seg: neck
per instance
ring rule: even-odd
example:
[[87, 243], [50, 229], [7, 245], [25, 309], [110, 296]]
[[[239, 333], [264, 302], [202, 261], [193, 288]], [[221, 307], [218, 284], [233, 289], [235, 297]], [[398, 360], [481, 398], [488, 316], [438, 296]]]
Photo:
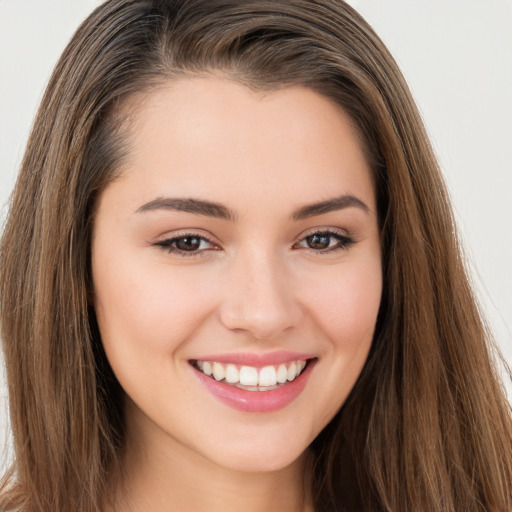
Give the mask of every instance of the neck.
[[308, 452], [288, 466], [271, 472], [256, 472], [238, 471], [218, 465], [161, 432], [140, 439], [136, 426], [128, 429], [122, 476], [117, 480], [114, 505], [105, 512], [179, 512], [200, 510], [210, 512], [261, 512], [271, 510], [283, 512], [313, 512], [313, 507], [309, 489]]

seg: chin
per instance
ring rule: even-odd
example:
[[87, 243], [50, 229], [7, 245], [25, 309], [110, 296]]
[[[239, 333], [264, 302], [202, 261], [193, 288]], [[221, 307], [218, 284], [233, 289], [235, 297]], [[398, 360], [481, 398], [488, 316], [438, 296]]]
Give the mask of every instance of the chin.
[[235, 441], [232, 437], [229, 442], [219, 446], [219, 450], [209, 452], [208, 457], [213, 463], [230, 470], [240, 472], [250, 472], [259, 473], [280, 471], [296, 462], [307, 453], [310, 441], [302, 438], [295, 432], [293, 436], [287, 435], [271, 436], [261, 433], [257, 439], [242, 439]]
[[224, 457], [220, 460], [213, 461], [217, 464], [229, 470], [241, 473], [269, 473], [281, 471], [291, 465], [305, 455], [307, 450], [298, 454], [270, 453], [256, 455], [252, 454], [239, 454], [230, 458]]

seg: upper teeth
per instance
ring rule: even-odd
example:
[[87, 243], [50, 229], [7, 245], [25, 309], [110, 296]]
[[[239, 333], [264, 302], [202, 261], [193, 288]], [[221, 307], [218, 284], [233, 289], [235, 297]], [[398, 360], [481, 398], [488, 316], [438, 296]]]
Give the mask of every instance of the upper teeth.
[[240, 384], [246, 386], [274, 386], [277, 384], [282, 384], [288, 381], [293, 381], [302, 371], [306, 365], [306, 361], [302, 360], [287, 363], [276, 366], [267, 366], [260, 368], [249, 366], [239, 366], [232, 364], [225, 364], [218, 362], [203, 361], [199, 360], [195, 364], [206, 376], [212, 376], [218, 381], [225, 379], [228, 384]]

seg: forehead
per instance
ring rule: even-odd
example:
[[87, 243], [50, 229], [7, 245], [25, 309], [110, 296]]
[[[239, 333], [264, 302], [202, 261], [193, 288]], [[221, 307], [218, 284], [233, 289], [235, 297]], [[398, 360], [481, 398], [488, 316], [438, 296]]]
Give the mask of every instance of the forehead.
[[268, 92], [256, 92], [234, 81], [210, 77], [178, 80], [128, 101], [125, 107], [131, 119], [128, 137], [128, 157], [123, 168], [123, 179], [128, 179], [139, 192], [146, 191], [148, 195], [214, 195], [216, 200], [223, 202], [227, 195], [232, 201], [234, 190], [239, 203], [244, 204], [246, 197], [275, 198], [282, 202], [288, 200], [297, 205], [343, 193], [362, 193], [373, 209], [373, 187], [371, 173], [352, 121], [342, 108], [329, 99], [307, 88], [295, 86]]

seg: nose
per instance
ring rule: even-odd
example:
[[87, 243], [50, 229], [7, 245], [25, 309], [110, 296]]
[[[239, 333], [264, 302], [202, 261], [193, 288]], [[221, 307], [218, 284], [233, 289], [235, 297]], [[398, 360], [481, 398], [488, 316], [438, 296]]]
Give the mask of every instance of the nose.
[[230, 330], [244, 332], [259, 340], [271, 340], [276, 338], [286, 331], [298, 325], [302, 314], [301, 308], [294, 294], [294, 288], [292, 280], [283, 263], [277, 257], [253, 252], [240, 257], [233, 266], [225, 282], [223, 299], [220, 309], [220, 319], [224, 326]]

